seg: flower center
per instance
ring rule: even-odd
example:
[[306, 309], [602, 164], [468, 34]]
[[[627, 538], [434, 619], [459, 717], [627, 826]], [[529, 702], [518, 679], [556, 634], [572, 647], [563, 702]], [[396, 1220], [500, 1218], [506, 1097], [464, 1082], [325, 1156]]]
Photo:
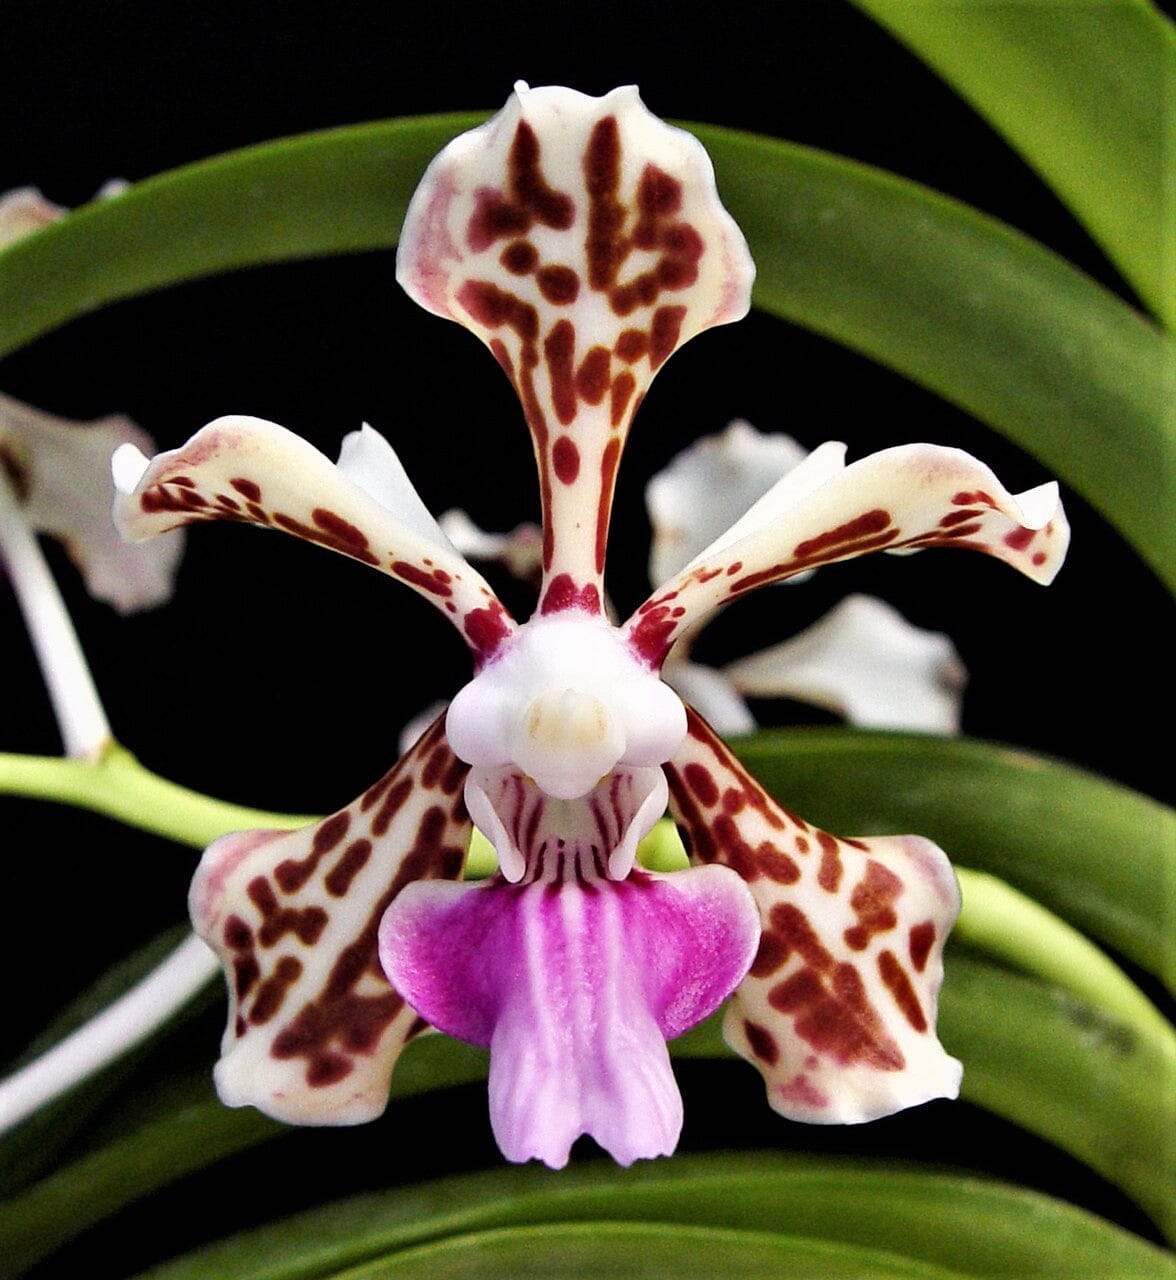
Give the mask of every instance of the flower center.
[[679, 748], [685, 734], [685, 712], [678, 696], [634, 656], [620, 632], [599, 616], [573, 610], [558, 617], [536, 617], [522, 627], [505, 652], [481, 670], [455, 697], [447, 717], [447, 735], [454, 752], [478, 771], [509, 767], [529, 779], [545, 796], [564, 801], [586, 796], [613, 773], [662, 765]]
[[509, 882], [531, 881], [582, 873], [624, 879], [633, 866], [638, 844], [661, 816], [667, 803], [667, 783], [661, 767], [617, 769], [602, 777], [585, 795], [560, 799], [543, 790], [515, 767], [506, 766], [495, 769], [472, 769], [466, 782], [465, 798], [472, 820], [496, 849], [502, 874]]

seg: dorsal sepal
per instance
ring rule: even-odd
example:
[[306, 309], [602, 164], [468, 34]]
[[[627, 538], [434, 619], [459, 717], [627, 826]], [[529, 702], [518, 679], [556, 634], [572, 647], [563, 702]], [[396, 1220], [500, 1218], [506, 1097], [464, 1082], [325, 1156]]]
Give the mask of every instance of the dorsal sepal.
[[454, 140], [429, 167], [406, 216], [398, 257], [398, 280], [428, 310], [466, 325], [487, 344], [519, 393], [534, 442], [544, 507], [544, 607], [600, 607], [599, 584], [616, 470], [628, 425], [654, 373], [680, 344], [710, 326], [742, 318], [748, 309], [754, 270], [743, 236], [718, 200], [710, 160], [696, 139], [649, 114], [632, 85], [595, 99], [566, 88], [530, 89], [520, 84], [503, 110], [487, 124]]

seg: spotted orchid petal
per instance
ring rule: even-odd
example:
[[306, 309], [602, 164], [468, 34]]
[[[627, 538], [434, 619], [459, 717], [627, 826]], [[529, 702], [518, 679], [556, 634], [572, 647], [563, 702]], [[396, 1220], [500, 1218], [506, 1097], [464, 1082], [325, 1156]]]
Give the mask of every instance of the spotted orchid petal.
[[461, 632], [478, 660], [487, 661], [516, 626], [482, 577], [452, 548], [410, 483], [390, 445], [370, 427], [346, 437], [338, 466], [301, 438], [275, 424], [251, 417], [229, 416], [207, 425], [182, 447], [148, 460], [133, 450], [119, 450], [113, 463], [118, 495], [114, 518], [123, 536], [134, 542], [194, 521], [225, 520], [252, 523], [288, 532], [375, 567], [407, 584], [445, 614]]
[[450, 751], [439, 719], [402, 761], [354, 803], [312, 827], [292, 832], [254, 831], [225, 836], [208, 847], [192, 886], [190, 904], [195, 929], [217, 953], [226, 971], [231, 1006], [215, 1080], [222, 1100], [229, 1106], [252, 1105], [288, 1123], [343, 1125], [361, 1123], [380, 1115], [386, 1105], [392, 1068], [404, 1044], [425, 1027], [384, 976], [377, 957], [377, 929], [384, 911], [411, 880], [460, 877], [471, 828], [461, 796], [466, 770]]
[[652, 532], [649, 572], [652, 584], [665, 583], [703, 551], [779, 481], [803, 461], [808, 452], [789, 435], [761, 433], [745, 420], [734, 420], [723, 432], [702, 438], [676, 455], [646, 486], [645, 496]]
[[114, 493], [110, 478], [109, 455], [124, 443], [147, 450], [154, 447], [150, 437], [130, 419], [118, 414], [83, 423], [60, 418], [0, 393], [0, 464], [5, 468], [29, 526], [61, 542], [80, 571], [90, 594], [126, 613], [165, 603], [171, 596], [173, 577], [184, 546], [181, 534], [170, 534], [149, 547], [128, 546], [119, 536], [109, 513]]
[[[108, 461], [112, 452], [124, 443], [148, 450], [155, 448], [151, 438], [126, 416], [112, 415], [89, 422], [77, 422], [50, 414], [0, 393], [0, 460], [13, 484], [29, 526], [62, 542], [83, 576], [90, 594], [127, 613], [165, 603], [172, 594], [172, 581], [184, 545], [181, 534], [163, 538], [150, 548], [130, 547], [119, 538], [109, 515], [113, 496]], [[65, 217], [69, 210], [46, 199], [35, 187], [23, 187], [0, 194], [0, 250]], [[111, 180], [97, 193], [97, 200], [115, 196], [127, 185], [119, 180]]]
[[1015, 496], [1003, 487], [989, 468], [961, 450], [923, 444], [886, 449], [845, 467], [845, 446], [827, 442], [786, 475], [739, 520], [648, 599], [625, 625], [632, 644], [651, 666], [660, 666], [678, 637], [717, 608], [755, 588], [792, 577], [802, 571], [874, 551], [911, 552], [934, 546], [966, 547], [995, 556], [1042, 584], [1052, 581], [1064, 558], [1070, 532], [1053, 481]]
[[503, 111], [486, 125], [456, 139], [433, 162], [409, 206], [398, 253], [398, 280], [427, 310], [462, 323], [486, 342], [520, 395], [539, 467], [545, 544], [542, 609], [601, 609], [605, 546], [617, 466], [632, 416], [656, 370], [679, 345], [706, 328], [740, 318], [747, 312], [754, 269], [741, 233], [718, 201], [709, 158], [695, 138], [652, 117], [631, 86], [594, 99], [564, 88], [529, 89], [521, 83]]
[[728, 1044], [762, 1071], [771, 1107], [790, 1118], [815, 1123], [859, 1123], [932, 1099], [957, 1096], [962, 1068], [941, 1046], [934, 1033], [938, 991], [943, 977], [942, 946], [959, 910], [959, 892], [946, 856], [931, 842], [916, 836], [838, 839], [807, 824], [772, 801], [697, 715], [692, 714], [686, 744], [667, 768], [673, 810], [694, 863], [732, 866], [749, 886], [759, 909], [763, 931], [757, 955], [728, 1009], [723, 1028]]
[[961, 694], [966, 680], [966, 671], [949, 637], [913, 626], [889, 605], [871, 596], [852, 594], [806, 630], [791, 639], [724, 666], [723, 674], [740, 694], [756, 697], [788, 697], [828, 708], [860, 726], [948, 734], [959, 732]]
[[408, 887], [391, 906], [380, 929], [380, 955], [391, 982], [430, 1023], [453, 1036], [490, 1049], [490, 1107], [493, 1130], [504, 1156], [515, 1161], [537, 1158], [556, 1169], [565, 1165], [575, 1138], [588, 1133], [622, 1165], [674, 1151], [682, 1124], [682, 1105], [664, 1044], [708, 1016], [734, 989], [754, 956], [760, 928], [754, 903], [738, 876], [722, 867], [706, 867], [664, 876], [635, 870], [618, 880], [606, 872], [605, 853], [615, 836], [606, 804], [549, 802], [516, 784], [526, 841], [527, 879], [515, 885], [498, 876], [480, 886], [420, 883]]

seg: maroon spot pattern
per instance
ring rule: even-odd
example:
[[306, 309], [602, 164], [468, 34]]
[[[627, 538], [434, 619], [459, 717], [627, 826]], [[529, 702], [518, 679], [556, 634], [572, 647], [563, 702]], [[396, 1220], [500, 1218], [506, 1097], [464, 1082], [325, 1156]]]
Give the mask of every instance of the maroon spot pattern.
[[[645, 601], [628, 625], [628, 639], [637, 656], [655, 670], [660, 668], [683, 627], [719, 605], [755, 589], [822, 565], [879, 550], [913, 550], [936, 546], [964, 547], [1009, 559], [1011, 554], [1024, 557], [1038, 569], [1050, 558], [1042, 545], [1056, 535], [1053, 520], [1039, 531], [1015, 525], [1011, 530], [984, 536], [992, 522], [999, 524], [1007, 520], [996, 500], [988, 492], [963, 490], [955, 493], [950, 502], [955, 509], [943, 513], [931, 528], [909, 533], [896, 524], [893, 513], [881, 508], [871, 509], [821, 533], [800, 541], [787, 558], [744, 574], [742, 560], [726, 565], [698, 565], [669, 589]], [[723, 574], [729, 579], [722, 594], [706, 593], [701, 597], [698, 589]], [[690, 605], [676, 612], [667, 606], [675, 599]]]
[[[791, 1022], [792, 1032], [813, 1050], [842, 1066], [862, 1066], [885, 1072], [902, 1071], [907, 1060], [881, 1009], [873, 1003], [863, 971], [839, 947], [864, 953], [874, 938], [896, 929], [902, 877], [874, 857], [848, 859], [848, 850], [869, 853], [867, 842], [839, 839], [812, 828], [774, 804], [694, 712], [688, 712], [688, 747], [666, 767], [672, 807], [693, 862], [729, 865], [750, 885], [760, 907], [763, 934], [744, 985], [755, 984], [767, 1008]], [[929, 1023], [898, 947], [888, 947], [864, 962], [873, 965], [899, 1016], [916, 1032], [927, 1032]], [[788, 887], [803, 880], [848, 904], [855, 922], [829, 941], [823, 939], [818, 924], [789, 896]], [[744, 1016], [740, 1023], [748, 1053], [767, 1068], [781, 1064], [780, 1031], [760, 1016]], [[785, 1100], [819, 1109], [829, 1104], [815, 1082], [801, 1073], [773, 1086]], [[911, 927], [907, 941], [910, 969], [923, 973], [935, 940], [935, 924], [927, 920]], [[690, 744], [704, 744], [705, 754]]]
[[912, 964], [919, 973], [923, 972], [936, 937], [936, 927], [932, 921], [925, 921], [911, 927], [909, 931], [908, 948]]
[[[282, 1061], [303, 1059], [305, 1083], [312, 1088], [330, 1087], [353, 1074], [357, 1058], [373, 1056], [386, 1043], [405, 1005], [381, 973], [375, 938], [382, 914], [401, 888], [415, 879], [460, 876], [469, 824], [461, 793], [467, 769], [448, 749], [441, 716], [404, 760], [364, 793], [349, 809], [334, 814], [312, 829], [258, 844], [242, 863], [250, 872], [240, 901], [234, 901], [214, 942], [229, 969], [236, 1005], [233, 1027], [237, 1039], [268, 1029], [271, 1056]], [[333, 915], [374, 857], [387, 867], [386, 881], [365, 905], [351, 935], [337, 949], [325, 980], [317, 988], [306, 986], [303, 955], [319, 944]], [[400, 1029], [397, 1045], [422, 1029], [415, 1018]]]
[[[532, 279], [539, 296], [501, 278], [478, 277], [476, 266], [452, 285], [457, 305], [486, 333], [492, 352], [518, 392], [534, 442], [539, 471], [544, 533], [544, 570], [552, 571], [561, 524], [555, 516], [564, 491], [589, 484], [596, 488], [595, 573], [601, 573], [621, 441], [641, 398], [642, 387], [680, 342], [688, 307], [666, 296], [696, 283], [705, 246], [700, 231], [682, 216], [683, 191], [680, 181], [651, 163], [641, 171], [633, 197], [621, 197], [623, 144], [617, 118], [610, 115], [595, 123], [581, 159], [584, 197], [554, 187], [545, 174], [542, 145], [530, 123], [520, 121], [510, 142], [504, 185], [477, 189], [463, 239], [474, 255], [496, 249], [497, 264], [516, 280]], [[613, 315], [631, 320], [610, 345], [584, 344], [570, 309], [587, 290], [604, 296]], [[569, 233], [562, 247], [564, 260], [545, 260], [534, 233], [540, 228]], [[601, 439], [599, 426], [582, 425], [581, 407], [604, 407], [614, 439]], [[536, 370], [545, 370], [551, 394], [541, 396]], [[625, 272], [635, 250], [643, 253], [641, 269]]]
[[496, 600], [492, 600], [484, 607], [470, 610], [463, 619], [463, 629], [480, 662], [484, 663], [495, 653], [511, 634], [511, 622], [503, 606]]
[[552, 578], [545, 591], [540, 604], [540, 613], [545, 615], [571, 609], [581, 609], [596, 614], [600, 612], [601, 604], [599, 592], [595, 583], [588, 583], [578, 587], [570, 574], [562, 573]]
[[844, 940], [851, 949], [860, 951], [865, 949], [874, 935], [893, 929], [897, 923], [897, 914], [893, 907], [903, 888], [900, 878], [880, 863], [872, 859], [867, 862], [865, 875], [852, 892], [850, 904], [859, 922], [844, 932]]

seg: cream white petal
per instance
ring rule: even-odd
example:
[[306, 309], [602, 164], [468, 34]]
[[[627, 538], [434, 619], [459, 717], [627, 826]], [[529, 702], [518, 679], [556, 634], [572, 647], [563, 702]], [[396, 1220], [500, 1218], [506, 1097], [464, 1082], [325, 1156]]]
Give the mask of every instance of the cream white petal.
[[509, 533], [495, 534], [484, 531], [462, 509], [452, 509], [439, 516], [438, 525], [458, 551], [469, 559], [501, 564], [515, 577], [523, 581], [537, 581], [542, 573], [542, 532], [538, 525], [528, 522], [519, 524]]
[[664, 582], [683, 568], [728, 529], [781, 479], [804, 460], [808, 452], [788, 435], [761, 433], [744, 420], [735, 420], [720, 434], [702, 438], [680, 453], [647, 484], [645, 498], [653, 533], [650, 560], [650, 579], [655, 584]]
[[425, 540], [436, 543], [439, 548], [449, 552], [453, 550], [452, 545], [419, 495], [394, 449], [383, 435], [365, 422], [359, 431], [351, 432], [343, 439], [337, 464], [338, 471], [350, 480], [382, 506], [402, 524]]
[[[131, 493], [120, 492], [115, 503], [115, 520], [124, 537], [137, 542], [191, 522], [229, 519], [282, 530], [373, 566], [405, 583], [446, 615], [481, 661], [494, 652], [515, 626], [480, 575], [449, 545], [415, 492], [387, 443], [375, 431], [354, 434], [344, 448], [343, 466], [337, 466], [311, 444], [275, 423], [235, 414], [210, 423], [179, 448], [154, 457]], [[134, 470], [128, 462], [119, 469]]]
[[1070, 533], [1055, 483], [1017, 494], [1008, 491], [989, 468], [964, 451], [922, 443], [883, 450], [845, 467], [843, 445], [823, 444], [763, 496], [746, 514], [670, 580], [659, 587], [626, 624], [634, 649], [651, 665], [660, 666], [679, 637], [727, 603], [752, 590], [821, 566], [876, 551], [909, 552], [932, 547], [965, 547], [1001, 559], [1038, 583], [1050, 583], [1064, 560]]
[[739, 691], [728, 675], [711, 667], [688, 661], [679, 661], [672, 657], [662, 669], [662, 677], [687, 703], [695, 708], [717, 732], [726, 737], [753, 732], [756, 727], [756, 722]]
[[64, 216], [68, 210], [46, 199], [39, 190], [31, 185], [9, 191], [0, 196], [0, 250], [21, 240]]
[[961, 697], [966, 678], [965, 668], [949, 637], [913, 626], [898, 611], [874, 597], [853, 594], [807, 629], [791, 639], [725, 666], [722, 671], [737, 691], [753, 697], [788, 697], [832, 710], [858, 726], [946, 734], [958, 733]]
[[110, 512], [116, 494], [110, 464], [111, 455], [123, 446], [153, 451], [153, 440], [129, 418], [118, 414], [83, 423], [61, 418], [0, 394], [0, 446], [12, 471], [26, 520], [33, 528], [60, 541], [82, 573], [88, 592], [124, 613], [165, 603], [171, 596], [173, 579], [183, 547], [183, 534], [173, 533], [146, 547], [128, 546], [119, 536]]

